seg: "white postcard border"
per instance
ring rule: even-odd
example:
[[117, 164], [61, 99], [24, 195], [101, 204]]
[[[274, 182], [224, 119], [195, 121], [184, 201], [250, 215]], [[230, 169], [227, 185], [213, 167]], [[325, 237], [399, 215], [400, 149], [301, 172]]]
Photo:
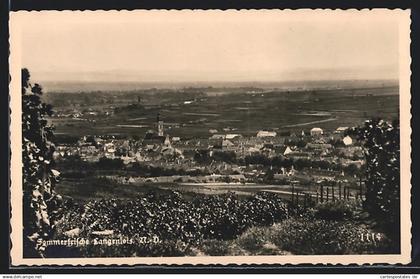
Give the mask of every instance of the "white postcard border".
[[[11, 152], [11, 205], [12, 209], [11, 222], [12, 231], [10, 236], [12, 245], [10, 252], [12, 266], [34, 266], [57, 265], [83, 266], [92, 265], [143, 265], [162, 264], [167, 265], [196, 264], [344, 264], [373, 264], [377, 263], [392, 264], [408, 264], [411, 259], [411, 159], [411, 131], [410, 122], [411, 118], [410, 87], [410, 14], [409, 10], [368, 9], [362, 10], [320, 10], [303, 9], [299, 10], [209, 10], [205, 11], [191, 10], [165, 10], [109, 11], [52, 11], [32, 12], [22, 11], [10, 13], [10, 54], [9, 61], [11, 78], [10, 87], [10, 98], [11, 120], [10, 132]], [[55, 258], [35, 259], [23, 258], [22, 201], [22, 163], [21, 140], [22, 136], [21, 123], [21, 64], [20, 28], [22, 28], [22, 19], [21, 14], [29, 13], [44, 14], [59, 16], [63, 13], [72, 13], [76, 16], [88, 13], [90, 17], [113, 13], [123, 18], [125, 13], [136, 13], [140, 16], [144, 13], [154, 13], [158, 16], [164, 17], [166, 13], [198, 13], [213, 13], [219, 16], [226, 16], [237, 13], [246, 13], [250, 16], [275, 16], [303, 18], [308, 21], [311, 16], [319, 16], [325, 13], [345, 14], [362, 13], [369, 17], [392, 16], [399, 19], [400, 79], [400, 88], [401, 174], [401, 254], [395, 255], [312, 255], [308, 256], [292, 255], [270, 256], [217, 256], [195, 257], [141, 257], [119, 258]]]

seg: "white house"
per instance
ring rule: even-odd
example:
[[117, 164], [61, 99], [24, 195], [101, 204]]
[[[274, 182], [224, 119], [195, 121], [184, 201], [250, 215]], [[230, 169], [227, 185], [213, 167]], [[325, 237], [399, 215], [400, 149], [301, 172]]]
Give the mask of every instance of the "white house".
[[291, 148], [290, 147], [286, 147], [285, 151], [284, 151], [283, 155], [287, 155], [293, 152]]
[[347, 129], [348, 131], [348, 127], [338, 127], [335, 132], [336, 133], [341, 134], [345, 132]]
[[225, 139], [223, 140], [222, 141], [222, 149], [229, 149], [235, 146], [234, 145], [231, 141], [230, 141], [226, 139]]
[[323, 133], [323, 130], [321, 128], [315, 127], [311, 129], [310, 132], [311, 136], [315, 136], [324, 134]]
[[209, 133], [213, 134], [218, 133], [218, 130], [216, 129], [209, 129]]
[[351, 145], [353, 141], [351, 137], [349, 136], [347, 136], [343, 138], [343, 142], [346, 146]]
[[230, 140], [235, 139], [237, 137], [241, 137], [241, 135], [239, 134], [226, 134], [225, 139]]
[[278, 134], [276, 132], [272, 131], [268, 131], [260, 130], [262, 131], [258, 131], [257, 136], [258, 137], [274, 137]]
[[214, 134], [208, 139], [224, 139], [225, 137], [225, 135], [219, 134]]

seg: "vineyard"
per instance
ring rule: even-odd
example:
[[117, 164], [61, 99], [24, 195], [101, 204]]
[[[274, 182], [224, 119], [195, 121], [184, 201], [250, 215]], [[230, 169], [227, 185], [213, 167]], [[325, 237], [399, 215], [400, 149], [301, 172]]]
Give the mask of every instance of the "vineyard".
[[[106, 244], [94, 245], [83, 245], [76, 247], [48, 246], [45, 253], [49, 257], [78, 257], [159, 256], [216, 255], [299, 254], [331, 254], [376, 253], [389, 251], [390, 242], [384, 234], [375, 231], [362, 221], [360, 204], [356, 201], [340, 201], [303, 206], [282, 200], [277, 194], [261, 192], [241, 200], [235, 193], [211, 196], [199, 195], [184, 197], [180, 192], [162, 193], [150, 192], [130, 200], [106, 199], [88, 202], [82, 205], [69, 200], [65, 201], [54, 218], [54, 239], [80, 238]], [[362, 235], [377, 235], [370, 241], [359, 241]], [[113, 245], [112, 239], [126, 239], [126, 243]]]

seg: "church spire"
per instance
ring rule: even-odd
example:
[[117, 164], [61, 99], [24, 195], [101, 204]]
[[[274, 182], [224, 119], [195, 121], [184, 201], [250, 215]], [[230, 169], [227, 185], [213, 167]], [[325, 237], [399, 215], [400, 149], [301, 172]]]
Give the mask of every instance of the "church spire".
[[163, 125], [164, 125], [162, 120], [160, 120], [160, 113], [158, 113], [157, 116], [157, 124], [158, 136], [163, 136], [164, 134], [164, 130]]

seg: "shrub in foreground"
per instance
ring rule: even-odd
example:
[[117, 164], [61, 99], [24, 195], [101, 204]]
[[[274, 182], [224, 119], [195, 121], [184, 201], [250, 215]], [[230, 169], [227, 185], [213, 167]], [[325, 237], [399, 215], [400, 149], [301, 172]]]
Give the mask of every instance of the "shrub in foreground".
[[[289, 251], [295, 254], [311, 255], [322, 254], [357, 254], [376, 253], [389, 251], [389, 240], [382, 234], [377, 233], [353, 222], [347, 221], [331, 221], [318, 219], [300, 218], [291, 218], [273, 226], [271, 234], [271, 239], [273, 243], [283, 250]], [[374, 234], [376, 239], [367, 240], [365, 236]]]
[[227, 241], [212, 239], [208, 239], [210, 240], [204, 240], [201, 244], [201, 249], [206, 255], [215, 256], [221, 256], [228, 255], [229, 253], [229, 246], [231, 242], [232, 241]]
[[268, 228], [264, 227], [253, 227], [247, 230], [236, 239], [237, 244], [242, 248], [252, 253], [255, 253], [263, 248], [264, 244], [268, 241], [269, 241], [269, 233]]

